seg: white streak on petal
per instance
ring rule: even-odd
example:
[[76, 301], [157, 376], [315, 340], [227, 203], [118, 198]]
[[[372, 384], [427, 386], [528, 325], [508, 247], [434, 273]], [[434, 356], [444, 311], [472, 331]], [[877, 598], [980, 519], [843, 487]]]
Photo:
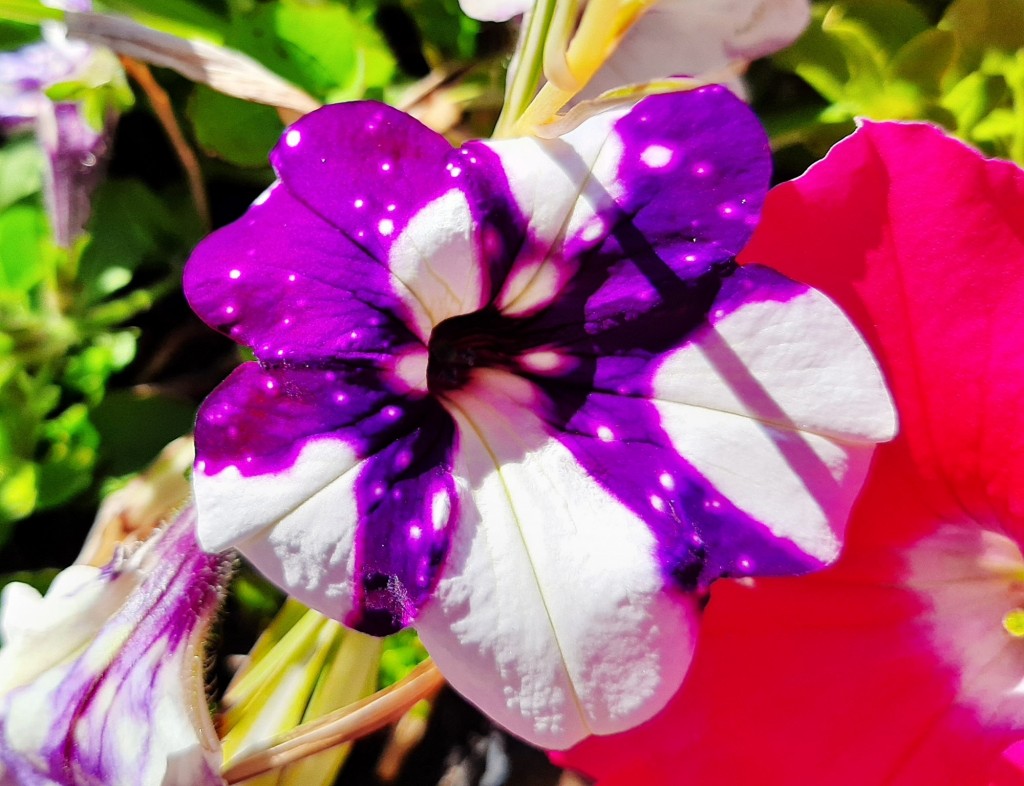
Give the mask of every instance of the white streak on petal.
[[357, 459], [353, 451], [340, 440], [321, 439], [308, 442], [292, 466], [277, 473], [270, 479], [264, 475], [245, 477], [237, 468], [229, 467], [216, 474], [209, 474], [197, 468], [192, 478], [199, 514], [198, 538], [204, 549], [213, 552], [235, 546], [285, 517], [311, 497], [316, 495], [356, 465]]
[[736, 506], [817, 559], [828, 561], [836, 557], [849, 510], [860, 488], [876, 441], [889, 440], [895, 431], [894, 412], [879, 369], [863, 341], [835, 305], [818, 292], [808, 290], [784, 302], [753, 300], [728, 313], [724, 310], [686, 346], [668, 356], [655, 375], [653, 390], [663, 426], [680, 453]]
[[545, 259], [526, 259], [517, 261], [506, 281], [496, 301], [497, 308], [505, 315], [523, 317], [536, 312], [551, 304], [558, 294], [575, 273], [578, 267], [577, 260], [562, 260], [556, 265]]
[[[868, 347], [841, 310], [824, 295], [809, 288], [786, 301], [759, 300], [757, 287], [749, 301], [712, 319], [710, 329], [705, 329], [663, 362], [655, 380], [655, 398], [746, 416], [787, 428], [812, 432], [850, 442], [873, 443], [890, 440], [896, 432], [895, 413], [882, 374]], [[761, 280], [758, 285], [770, 292], [770, 282]]]
[[590, 733], [608, 734], [631, 727], [656, 713], [679, 685], [689, 661], [697, 615], [689, 600], [665, 592], [651, 531], [588, 476], [565, 447], [548, 436], [536, 413], [536, 391], [531, 384], [504, 372], [478, 372], [469, 388], [454, 395], [453, 414], [460, 430], [456, 474], [462, 485], [461, 517], [448, 567], [433, 601], [427, 605], [416, 624], [423, 641], [452, 685], [510, 731], [547, 748], [565, 748]]
[[362, 465], [348, 447], [336, 440], [324, 439], [307, 443], [291, 467], [271, 477], [264, 475], [245, 477], [232, 467], [212, 476], [196, 471], [193, 482], [200, 515], [200, 541], [207, 550], [217, 551], [234, 546], [270, 579], [307, 605], [333, 617], [342, 617], [351, 608], [355, 529], [358, 516], [355, 483]]
[[577, 239], [596, 243], [609, 228], [601, 217], [613, 209], [614, 200], [622, 194], [617, 177], [623, 149], [622, 141], [611, 128], [623, 112], [605, 112], [557, 140], [526, 138], [486, 142], [500, 158], [514, 198], [524, 216], [529, 216], [530, 229], [539, 247], [523, 255], [510, 273], [497, 301], [498, 306], [504, 313], [521, 315], [548, 303], [575, 271], [567, 268], [557, 249]]
[[[412, 217], [391, 248], [389, 263], [391, 271], [408, 289], [415, 301], [408, 304], [419, 315], [426, 315], [426, 323], [417, 318], [418, 331], [424, 340], [429, 338], [428, 324], [430, 328], [447, 318], [476, 311], [484, 305], [486, 285], [483, 264], [478, 252], [469, 203], [463, 191], [453, 189], [427, 205]], [[409, 297], [405, 291], [400, 291], [400, 296]]]

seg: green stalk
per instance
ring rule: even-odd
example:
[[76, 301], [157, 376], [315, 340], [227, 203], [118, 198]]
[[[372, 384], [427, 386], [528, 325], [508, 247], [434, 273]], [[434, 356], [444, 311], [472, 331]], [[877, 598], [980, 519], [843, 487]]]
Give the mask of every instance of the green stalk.
[[530, 15], [526, 35], [522, 37], [518, 57], [518, 64], [512, 80], [507, 89], [505, 103], [496, 125], [493, 136], [497, 138], [509, 135], [516, 122], [530, 102], [538, 87], [543, 70], [545, 44], [554, 14], [557, 0], [539, 0]]

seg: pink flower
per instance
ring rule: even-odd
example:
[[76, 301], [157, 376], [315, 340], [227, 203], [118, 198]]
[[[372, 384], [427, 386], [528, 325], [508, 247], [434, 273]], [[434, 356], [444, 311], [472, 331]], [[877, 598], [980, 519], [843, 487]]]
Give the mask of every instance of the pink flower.
[[991, 161], [926, 125], [866, 124], [799, 180], [779, 187], [768, 198], [761, 226], [743, 255], [826, 292], [852, 317], [878, 356], [889, 381], [901, 419], [901, 435], [879, 450], [849, 524], [847, 549], [835, 567], [813, 576], [715, 584], [691, 673], [667, 709], [642, 727], [615, 737], [588, 740], [565, 756], [565, 762], [598, 776], [600, 784], [758, 784], [762, 786], [1005, 786], [1024, 783], [1019, 741], [1024, 725], [1024, 353], [1024, 172], [1007, 162]]

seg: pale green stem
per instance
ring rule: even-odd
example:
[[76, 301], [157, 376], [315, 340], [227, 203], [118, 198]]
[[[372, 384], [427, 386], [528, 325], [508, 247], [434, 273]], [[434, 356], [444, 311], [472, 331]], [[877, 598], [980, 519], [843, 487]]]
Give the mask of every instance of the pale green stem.
[[543, 72], [543, 63], [545, 44], [555, 9], [556, 0], [538, 0], [530, 15], [526, 34], [522, 37], [520, 50], [517, 54], [517, 66], [506, 92], [505, 103], [496, 125], [493, 136], [497, 138], [508, 135], [514, 125], [533, 97]]

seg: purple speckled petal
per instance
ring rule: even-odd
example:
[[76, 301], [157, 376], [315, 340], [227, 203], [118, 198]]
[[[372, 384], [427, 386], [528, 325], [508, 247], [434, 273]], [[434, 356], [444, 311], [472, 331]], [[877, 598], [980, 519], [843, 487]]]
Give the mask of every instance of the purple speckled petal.
[[[623, 146], [616, 178], [622, 193], [615, 200], [643, 239], [646, 247], [656, 248], [659, 254], [677, 273], [701, 268], [736, 255], [747, 242], [755, 226], [769, 185], [770, 165], [768, 138], [753, 113], [723, 87], [704, 87], [678, 96], [652, 96], [615, 123], [615, 133]], [[629, 257], [633, 254], [628, 239], [620, 241]]]
[[305, 205], [364, 247], [370, 255], [384, 262], [393, 239], [399, 235], [411, 217], [430, 202], [452, 188], [453, 178], [447, 167], [451, 147], [445, 138], [398, 110], [373, 102], [356, 102], [328, 107], [305, 116], [290, 127], [272, 152], [271, 161], [286, 189]]
[[210, 325], [252, 348], [259, 359], [268, 364], [300, 364], [344, 360], [376, 364], [418, 341], [407, 325], [408, 317], [386, 268], [367, 254], [366, 250], [301, 203], [279, 182], [261, 196], [244, 217], [208, 237], [199, 245], [186, 267], [183, 287], [193, 309]]
[[[24, 593], [5, 594], [5, 614], [23, 619], [0, 652], [5, 674], [27, 672], [17, 661], [27, 659], [43, 663], [29, 665], [30, 680], [7, 686], [0, 699], [0, 781], [11, 786], [90, 786], [94, 784], [134, 784], [148, 786], [220, 786], [218, 742], [206, 708], [203, 672], [202, 639], [215, 613], [226, 578], [225, 559], [201, 552], [194, 537], [194, 510], [189, 509], [123, 564], [113, 564], [78, 583], [73, 592], [41, 598]], [[48, 650], [61, 650], [62, 626], [51, 624], [62, 619], [61, 604], [70, 604], [88, 617], [108, 614], [88, 639], [74, 644], [70, 659], [46, 660]], [[11, 602], [28, 608], [6, 608]]]
[[196, 427], [197, 462], [194, 480], [201, 511], [200, 537], [207, 548], [220, 549], [236, 544], [261, 570], [306, 603], [367, 632], [383, 635], [409, 624], [432, 591], [445, 558], [458, 502], [450, 471], [455, 432], [450, 415], [433, 398], [391, 388], [375, 369], [339, 366], [335, 369], [301, 368], [265, 368], [253, 362], [240, 367], [202, 405]]
[[[520, 139], [478, 143], [500, 157], [512, 196], [528, 220], [530, 235], [496, 303], [505, 314], [531, 315], [548, 306], [547, 324], [553, 329], [587, 329], [610, 320], [627, 321], [669, 299], [675, 305], [684, 282], [732, 260], [749, 238], [769, 184], [770, 168], [767, 139], [754, 114], [724, 88], [708, 87], [688, 92], [647, 98], [630, 111], [604, 113], [559, 140]], [[551, 302], [570, 284], [578, 289], [566, 306]], [[584, 315], [578, 313], [580, 292], [587, 299]]]
[[395, 431], [399, 405], [405, 405], [403, 392], [387, 388], [377, 371], [371, 368], [341, 367], [334, 369], [265, 367], [251, 361], [240, 366], [201, 404], [196, 423], [197, 467], [207, 475], [215, 475], [230, 468], [246, 476], [279, 473], [294, 463], [305, 445], [314, 440], [337, 440], [346, 445], [354, 457], [369, 455]]
[[392, 441], [362, 465], [356, 487], [359, 514], [355, 548], [354, 608], [344, 620], [349, 626], [376, 635], [387, 635], [413, 623], [420, 610], [433, 593], [448, 554], [453, 524], [458, 518], [459, 502], [452, 470], [455, 442], [454, 422], [441, 406], [428, 399], [419, 425], [406, 436]]

